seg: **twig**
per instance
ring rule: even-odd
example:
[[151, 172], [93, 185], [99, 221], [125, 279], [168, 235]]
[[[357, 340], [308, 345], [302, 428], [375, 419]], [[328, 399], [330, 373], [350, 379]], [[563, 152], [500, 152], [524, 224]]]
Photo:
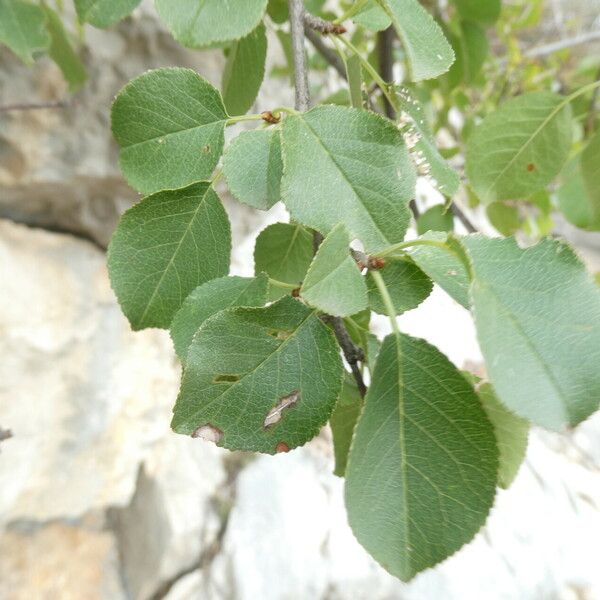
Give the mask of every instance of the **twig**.
[[450, 207], [450, 209], [463, 225], [468, 233], [476, 233], [479, 231], [463, 211], [457, 204], [453, 202]]
[[538, 58], [566, 49], [572, 48], [581, 45], [596, 41], [600, 41], [600, 30], [598, 31], [592, 31], [574, 37], [561, 40], [544, 45], [532, 48], [524, 52], [524, 57], [533, 59]]
[[348, 30], [343, 25], [322, 19], [307, 12], [304, 12], [304, 21], [305, 25], [314, 30], [326, 35], [329, 34], [339, 35], [344, 33]]
[[[528, 59], [539, 59], [559, 51], [594, 42], [600, 41], [600, 30], [589, 32], [573, 37], [560, 40], [543, 45], [527, 49], [523, 52], [523, 56]], [[508, 63], [508, 58], [501, 58], [498, 64], [502, 67]]]
[[[290, 22], [296, 93], [296, 110], [305, 111], [309, 108], [310, 101], [308, 78], [304, 48], [304, 29], [303, 25], [304, 5], [303, 0], [288, 0], [290, 16]], [[351, 369], [360, 393], [363, 398], [366, 393], [366, 387], [357, 363], [365, 358], [362, 350], [353, 343], [347, 331], [341, 318], [327, 315], [323, 318], [332, 324], [338, 342]], [[313, 239], [315, 254], [323, 238], [321, 234], [315, 230]]]
[[331, 324], [339, 344], [350, 367], [358, 388], [359, 392], [363, 398], [366, 394], [367, 388], [364, 382], [358, 363], [365, 360], [364, 353], [361, 348], [354, 344], [341, 318], [325, 315], [321, 320]]
[[420, 216], [420, 212], [419, 210], [415, 199], [412, 199], [409, 204], [409, 207], [416, 221]]
[[0, 112], [23, 111], [46, 109], [63, 109], [69, 107], [70, 101], [62, 101], [35, 103], [20, 103], [5, 105], [0, 105]]
[[305, 25], [305, 35], [320, 55], [325, 59], [327, 63], [331, 65], [343, 79], [347, 79], [345, 68], [340, 58], [333, 49], [326, 45], [321, 36], [319, 35], [309, 27]]
[[308, 75], [304, 45], [305, 38], [303, 21], [304, 15], [304, 5], [303, 0], [288, 0], [290, 19], [290, 29], [294, 67], [295, 83], [295, 109], [302, 112], [308, 110], [310, 101], [308, 82]]
[[[379, 72], [385, 82], [389, 83], [393, 81], [393, 51], [394, 31], [391, 26], [385, 30], [378, 33], [377, 38], [377, 47], [379, 62]], [[394, 108], [388, 98], [384, 94], [383, 98], [385, 113], [390, 119], [395, 119], [396, 115]]]

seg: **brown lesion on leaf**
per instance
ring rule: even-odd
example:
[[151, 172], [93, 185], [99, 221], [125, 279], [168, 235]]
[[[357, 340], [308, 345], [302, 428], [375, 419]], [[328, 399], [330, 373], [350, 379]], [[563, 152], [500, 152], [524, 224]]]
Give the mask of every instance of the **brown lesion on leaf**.
[[191, 438], [199, 438], [213, 443], [218, 444], [222, 441], [224, 435], [223, 431], [213, 425], [209, 423], [199, 427], [192, 433]]
[[277, 444], [276, 449], [275, 448], [276, 453], [286, 453], [290, 451], [291, 449], [288, 444], [282, 441]]
[[210, 154], [211, 150], [211, 146], [207, 144], [203, 146], [202, 151], [205, 154]]
[[529, 163], [527, 166], [527, 171], [529, 172], [533, 172], [535, 169], [536, 168], [534, 164], [533, 163]]
[[240, 376], [237, 374], [218, 374], [213, 379], [213, 383], [217, 384], [224, 383], [234, 383], [240, 381]]
[[280, 398], [274, 407], [270, 410], [265, 419], [263, 425], [265, 429], [269, 428], [280, 422], [285, 411], [294, 407], [300, 399], [300, 391], [296, 390], [289, 394]]

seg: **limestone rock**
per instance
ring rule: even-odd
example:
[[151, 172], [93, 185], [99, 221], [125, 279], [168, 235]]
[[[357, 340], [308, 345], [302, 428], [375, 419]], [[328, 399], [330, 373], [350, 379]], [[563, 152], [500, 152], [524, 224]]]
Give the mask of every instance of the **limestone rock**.
[[217, 448], [214, 444], [170, 433], [155, 447], [153, 454], [148, 458], [139, 474], [135, 494], [127, 507], [111, 511], [111, 519], [118, 538], [123, 567], [125, 585], [132, 598], [146, 599], [165, 587], [180, 573], [195, 566], [203, 566], [203, 558], [220, 535], [223, 514], [218, 503], [218, 489], [226, 481], [222, 458], [226, 451]]
[[88, 527], [79, 527], [62, 523], [53, 523], [39, 528], [26, 526], [14, 527], [0, 535], [0, 597], [5, 600], [127, 600], [119, 579], [118, 560], [115, 542], [110, 533]]
[[3, 444], [0, 459], [0, 522], [78, 517], [93, 508], [127, 504], [133, 492], [139, 464], [150, 452], [153, 443], [168, 433], [172, 403], [176, 397], [179, 375], [167, 333], [160, 331], [132, 332], [120, 311], [109, 286], [105, 265], [105, 256], [90, 244], [71, 237], [32, 229], [0, 221], [0, 355], [0, 423], [14, 435]]

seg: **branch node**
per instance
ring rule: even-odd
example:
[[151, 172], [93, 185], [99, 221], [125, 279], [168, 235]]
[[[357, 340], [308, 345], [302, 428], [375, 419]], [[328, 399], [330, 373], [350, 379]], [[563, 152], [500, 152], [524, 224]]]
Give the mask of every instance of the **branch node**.
[[272, 111], [268, 110], [261, 113], [261, 118], [266, 122], [270, 124], [275, 124], [279, 123], [281, 119], [281, 115], [279, 114], [275, 115]]
[[347, 29], [343, 25], [334, 23], [313, 15], [305, 11], [304, 16], [304, 23], [309, 27], [325, 35], [331, 34], [336, 35], [340, 35], [347, 32]]

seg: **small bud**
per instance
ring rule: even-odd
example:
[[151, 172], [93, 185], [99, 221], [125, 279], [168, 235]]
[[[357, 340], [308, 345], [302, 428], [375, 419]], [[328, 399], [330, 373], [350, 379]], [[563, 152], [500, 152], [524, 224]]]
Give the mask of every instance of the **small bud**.
[[385, 259], [377, 257], [369, 257], [368, 260], [368, 268], [372, 270], [379, 270], [385, 267], [386, 263]]
[[271, 111], [265, 111], [261, 113], [261, 118], [266, 122], [270, 124], [275, 124], [279, 123], [281, 119], [280, 115], [276, 115]]

